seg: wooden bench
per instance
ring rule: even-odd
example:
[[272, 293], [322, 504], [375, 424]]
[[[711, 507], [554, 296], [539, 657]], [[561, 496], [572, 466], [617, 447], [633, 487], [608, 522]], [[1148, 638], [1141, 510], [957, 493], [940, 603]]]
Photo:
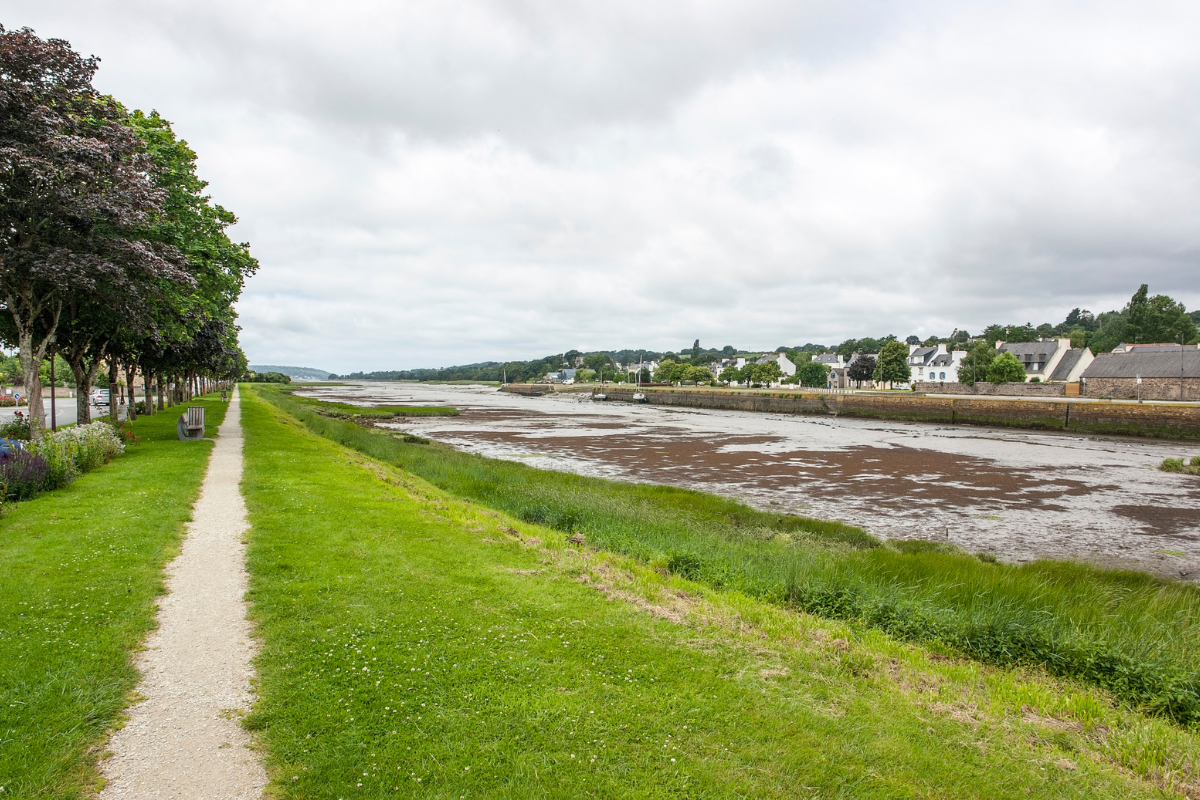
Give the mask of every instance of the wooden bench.
[[188, 406], [185, 414], [181, 416], [177, 425], [177, 432], [179, 440], [200, 440], [204, 438], [204, 418], [205, 408]]

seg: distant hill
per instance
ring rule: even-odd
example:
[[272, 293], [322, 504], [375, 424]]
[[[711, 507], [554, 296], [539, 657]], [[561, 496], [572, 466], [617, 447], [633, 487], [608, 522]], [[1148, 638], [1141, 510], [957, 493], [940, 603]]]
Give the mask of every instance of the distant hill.
[[328, 371], [304, 367], [271, 365], [250, 365], [249, 369], [255, 372], [263, 373], [268, 372], [278, 372], [289, 376], [294, 380], [323, 381], [335, 376]]

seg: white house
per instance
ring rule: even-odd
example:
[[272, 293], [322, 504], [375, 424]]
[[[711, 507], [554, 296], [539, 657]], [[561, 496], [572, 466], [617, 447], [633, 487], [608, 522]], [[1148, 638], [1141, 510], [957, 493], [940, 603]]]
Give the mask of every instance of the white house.
[[909, 345], [910, 352], [908, 362], [912, 374], [911, 381], [916, 382], [958, 382], [958, 370], [962, 360], [967, 355], [967, 351], [949, 351], [944, 343], [933, 347]]
[[1026, 382], [1032, 381], [1035, 377], [1044, 382], [1076, 382], [1094, 359], [1094, 355], [1089, 348], [1071, 348], [1070, 338], [1060, 337], [1033, 342], [1011, 343], [997, 341], [996, 346], [997, 351], [1011, 353], [1022, 363], [1026, 371]]
[[[795, 375], [797, 367], [784, 353], [770, 353], [764, 355], [755, 361], [756, 364], [766, 364], [774, 361], [778, 363], [781, 373], [783, 377], [790, 377]], [[739, 361], [744, 361], [744, 359], [739, 359]]]

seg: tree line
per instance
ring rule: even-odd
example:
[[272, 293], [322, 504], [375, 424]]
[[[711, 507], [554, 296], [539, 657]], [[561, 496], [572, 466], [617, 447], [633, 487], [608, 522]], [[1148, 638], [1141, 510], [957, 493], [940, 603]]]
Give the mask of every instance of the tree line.
[[[0, 25], [0, 269], [0, 341], [16, 349], [35, 430], [44, 427], [41, 369], [48, 358], [62, 357], [76, 384], [79, 423], [90, 421], [88, 394], [104, 369], [112, 386], [137, 373], [144, 377], [145, 411], [154, 412], [151, 385], [157, 386], [158, 409], [202, 388], [205, 381], [236, 378], [246, 370], [246, 360], [238, 344], [234, 303], [258, 266], [246, 243], [234, 243], [226, 233], [236, 216], [210, 199], [196, 169], [196, 154], [157, 112], [131, 111], [92, 85], [100, 59], [80, 56], [64, 39], [41, 39], [29, 28], [9, 31]], [[163, 391], [169, 383], [175, 387], [173, 396]]]

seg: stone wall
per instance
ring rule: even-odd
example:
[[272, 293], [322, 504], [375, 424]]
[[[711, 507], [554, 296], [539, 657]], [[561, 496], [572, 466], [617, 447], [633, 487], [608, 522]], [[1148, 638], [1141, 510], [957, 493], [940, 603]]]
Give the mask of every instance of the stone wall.
[[928, 394], [946, 394], [980, 396], [1056, 397], [1065, 397], [1065, 383], [1033, 383], [1021, 382], [996, 384], [985, 382], [977, 382], [974, 386], [956, 382], [919, 382], [915, 384], [917, 393]]
[[[961, 424], [1168, 438], [1200, 438], [1200, 407], [1062, 400], [1032, 400], [979, 397], [929, 397], [915, 392], [826, 394], [798, 391], [774, 392], [686, 389], [644, 389], [649, 404], [788, 414], [812, 414], [950, 424]], [[632, 401], [633, 390], [612, 388], [606, 391], [609, 401]]]
[[[1089, 378], [1085, 386], [1086, 397], [1110, 397], [1116, 399], [1135, 399], [1139, 396], [1136, 378]], [[1181, 382], [1179, 378], [1142, 378], [1141, 400], [1180, 400], [1180, 386]], [[1187, 401], [1200, 401], [1200, 378], [1183, 378], [1183, 399]]]

